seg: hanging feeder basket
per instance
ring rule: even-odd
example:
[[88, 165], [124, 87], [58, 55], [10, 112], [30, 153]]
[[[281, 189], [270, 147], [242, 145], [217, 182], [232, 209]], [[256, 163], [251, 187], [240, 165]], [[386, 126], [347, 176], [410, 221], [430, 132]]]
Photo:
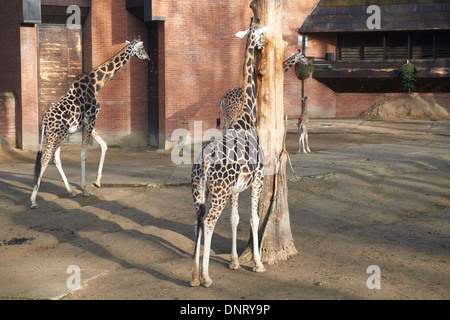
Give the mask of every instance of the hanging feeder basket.
[[313, 72], [314, 70], [314, 66], [311, 62], [310, 64], [296, 63], [295, 66], [295, 72], [299, 80], [305, 80], [309, 78]]

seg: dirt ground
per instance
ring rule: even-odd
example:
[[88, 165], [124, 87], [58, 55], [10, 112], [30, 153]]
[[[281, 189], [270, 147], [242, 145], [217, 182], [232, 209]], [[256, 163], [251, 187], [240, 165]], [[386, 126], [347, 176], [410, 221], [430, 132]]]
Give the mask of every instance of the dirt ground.
[[[288, 133], [287, 144], [297, 175], [301, 176], [301, 184], [291, 177], [288, 185], [291, 227], [298, 254], [289, 260], [266, 266], [266, 273], [252, 273], [253, 263], [242, 261], [240, 270], [227, 269], [231, 247], [231, 233], [228, 204], [218, 223], [212, 241], [210, 274], [215, 284], [210, 288], [189, 286], [193, 264], [193, 222], [194, 212], [188, 176], [190, 165], [179, 168], [170, 161], [171, 151], [109, 149], [106, 157], [103, 188], [90, 187], [91, 197], [82, 197], [79, 185], [79, 145], [63, 145], [62, 161], [70, 182], [77, 189], [78, 197], [69, 198], [54, 166], [49, 167], [38, 197], [39, 209], [29, 209], [35, 152], [1, 151], [0, 161], [0, 299], [175, 299], [186, 300], [208, 299], [450, 299], [450, 135], [418, 134], [378, 134], [354, 131], [332, 133], [310, 133], [310, 154], [297, 154], [297, 134]], [[247, 190], [241, 195], [239, 206], [241, 217], [238, 233], [238, 252], [245, 248], [249, 235], [249, 194]], [[93, 182], [100, 149], [91, 146], [88, 153], [87, 180]], [[379, 288], [370, 289], [366, 282], [373, 275], [366, 270], [373, 265], [379, 267]], [[77, 266], [82, 286], [74, 289], [67, 283], [71, 276], [69, 266]], [[160, 182], [145, 187], [136, 182], [143, 175]], [[174, 184], [164, 184], [164, 176], [174, 177], [176, 170], [183, 170]], [[121, 174], [120, 170], [127, 171], [131, 178], [125, 182], [113, 179]]]

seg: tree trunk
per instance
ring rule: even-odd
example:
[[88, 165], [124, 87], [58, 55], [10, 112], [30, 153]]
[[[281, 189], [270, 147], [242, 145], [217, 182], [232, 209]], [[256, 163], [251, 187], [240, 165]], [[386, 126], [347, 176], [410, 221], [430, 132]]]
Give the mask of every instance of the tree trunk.
[[[286, 169], [287, 154], [284, 148], [284, 139], [285, 129], [283, 95], [284, 78], [283, 61], [283, 55], [286, 45], [282, 37], [282, 15], [283, 11], [282, 0], [253, 0], [250, 5], [254, 14], [254, 21], [259, 21], [260, 26], [269, 26], [269, 31], [264, 35], [267, 41], [263, 53], [258, 55], [259, 67], [259, 73], [256, 80], [257, 90], [257, 121], [260, 144], [264, 152], [265, 168], [264, 183], [259, 205], [259, 212], [260, 222], [259, 235], [262, 261], [271, 264], [281, 260], [284, 260], [297, 253], [291, 231], [287, 198]], [[247, 248], [241, 257], [245, 259], [251, 256], [251, 238]]]

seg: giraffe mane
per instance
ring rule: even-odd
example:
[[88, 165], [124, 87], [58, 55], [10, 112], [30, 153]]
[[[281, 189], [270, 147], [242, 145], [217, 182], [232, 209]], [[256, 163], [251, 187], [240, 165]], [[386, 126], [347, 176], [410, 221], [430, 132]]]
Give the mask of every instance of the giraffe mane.
[[127, 43], [122, 49], [118, 51], [111, 57], [105, 60], [101, 63], [99, 64], [95, 67], [77, 76], [77, 78], [79, 78], [90, 73], [91, 72], [101, 66], [107, 62], [111, 60], [119, 54], [125, 51], [129, 47], [131, 43], [128, 43], [128, 40]]

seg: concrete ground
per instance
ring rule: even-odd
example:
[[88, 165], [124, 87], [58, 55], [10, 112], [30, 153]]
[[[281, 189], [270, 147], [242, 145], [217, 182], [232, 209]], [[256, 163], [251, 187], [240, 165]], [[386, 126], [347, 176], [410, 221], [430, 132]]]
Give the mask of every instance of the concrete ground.
[[[29, 209], [35, 152], [12, 150], [0, 152], [0, 299], [338, 299], [450, 299], [450, 121], [368, 121], [360, 119], [312, 119], [310, 127], [310, 154], [297, 154], [297, 137], [294, 121], [288, 124], [287, 146], [296, 175], [301, 178], [299, 184], [288, 167], [290, 216], [293, 236], [299, 254], [286, 261], [267, 266], [267, 272], [260, 274], [251, 272], [252, 262], [242, 262], [242, 268], [236, 271], [228, 269], [231, 236], [228, 205], [218, 223], [213, 237], [210, 271], [215, 286], [208, 288], [189, 288], [192, 266], [194, 210], [190, 190], [190, 164], [175, 165], [171, 159], [171, 151], [110, 148], [106, 156], [102, 188], [89, 187], [91, 197], [82, 197], [79, 188], [79, 145], [67, 144], [62, 147], [61, 157], [66, 174], [78, 193], [77, 197], [69, 198], [55, 166], [48, 166], [38, 197], [39, 210]], [[241, 221], [238, 231], [238, 251], [245, 248], [249, 234], [249, 195], [245, 191], [240, 198]], [[100, 152], [94, 145], [88, 150], [87, 181], [94, 181]], [[370, 289], [368, 266], [376, 265], [380, 273], [380, 288]]]

